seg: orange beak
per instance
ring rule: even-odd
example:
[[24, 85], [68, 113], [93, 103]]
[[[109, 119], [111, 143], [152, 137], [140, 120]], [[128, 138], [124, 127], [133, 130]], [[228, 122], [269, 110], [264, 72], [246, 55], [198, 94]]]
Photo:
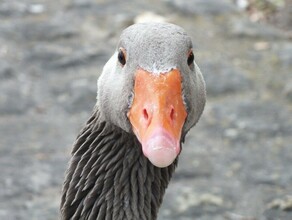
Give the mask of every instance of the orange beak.
[[132, 125], [135, 134], [142, 145], [142, 149], [145, 156], [150, 160], [152, 164], [158, 167], [167, 167], [173, 162], [180, 152], [180, 142], [182, 129], [187, 115], [182, 97], [181, 78], [179, 70], [175, 69], [169, 72], [156, 75], [141, 69], [138, 69], [135, 76], [134, 95], [134, 99], [131, 107], [128, 113], [128, 117]]

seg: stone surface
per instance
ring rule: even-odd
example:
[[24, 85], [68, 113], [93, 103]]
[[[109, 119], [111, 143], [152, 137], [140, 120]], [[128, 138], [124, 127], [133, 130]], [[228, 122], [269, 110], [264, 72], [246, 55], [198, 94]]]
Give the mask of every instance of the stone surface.
[[78, 132], [89, 116], [96, 101], [96, 81], [105, 63], [113, 52], [122, 29], [133, 23], [135, 19], [147, 12], [184, 27], [194, 40], [194, 49], [195, 57], [206, 79], [208, 99], [204, 113], [198, 124], [189, 133], [183, 146], [177, 170], [166, 193], [164, 201], [159, 213], [159, 220], [194, 220], [255, 220], [290, 220], [292, 211], [288, 207], [287, 196], [291, 195], [292, 168], [291, 67], [291, 39], [281, 32], [265, 24], [255, 24], [246, 20], [246, 16], [237, 10], [231, 1], [196, 0], [190, 1], [134, 1], [128, 4], [123, 1], [82, 0], [60, 1], [5, 0], [0, 2], [0, 165], [1, 169], [0, 182], [0, 219], [45, 220], [53, 220], [58, 219], [60, 192], [72, 145]]
[[283, 92], [287, 99], [288, 100], [292, 103], [292, 81], [288, 81], [285, 86]]
[[8, 63], [1, 60], [0, 61], [0, 79], [2, 80], [9, 79], [15, 77], [15, 73], [16, 74], [12, 66], [11, 67]]
[[279, 44], [275, 44], [272, 49], [276, 54], [279, 59], [280, 63], [285, 66], [289, 68], [291, 68], [292, 64], [292, 44], [290, 41], [289, 43]]
[[194, 14], [203, 15], [207, 14], [210, 15], [214, 15], [227, 14], [233, 12], [233, 13], [237, 11], [236, 7], [233, 5], [231, 1], [225, 0], [218, 1], [214, 0], [175, 0], [173, 1], [167, 0], [164, 1], [167, 2], [171, 5], [177, 8], [183, 12]]
[[266, 39], [285, 38], [285, 35], [283, 35], [282, 31], [278, 29], [271, 26], [264, 26], [258, 23], [252, 22], [246, 19], [236, 19], [238, 18], [231, 20], [230, 25], [230, 34], [239, 37], [244, 37], [255, 38]]
[[21, 85], [21, 82], [17, 83], [11, 82], [4, 82], [6, 83], [1, 83], [1, 86], [4, 91], [5, 89], [5, 93], [1, 93], [0, 96], [0, 110], [1, 114], [5, 115], [6, 114], [10, 115], [11, 114], [16, 114], [16, 115], [25, 113], [26, 111], [34, 105], [34, 100], [31, 98], [29, 89], [31, 88]]
[[224, 95], [230, 93], [240, 92], [244, 92], [252, 89], [252, 83], [244, 73], [229, 64], [222, 61], [220, 63], [210, 61], [205, 63], [202, 63], [201, 68], [205, 75], [204, 75], [206, 82], [208, 95], [216, 96], [217, 95]]

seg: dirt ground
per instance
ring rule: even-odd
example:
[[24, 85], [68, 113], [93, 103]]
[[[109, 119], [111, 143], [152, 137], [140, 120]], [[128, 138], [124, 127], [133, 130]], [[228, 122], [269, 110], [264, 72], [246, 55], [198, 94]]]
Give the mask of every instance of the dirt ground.
[[0, 220], [57, 220], [61, 187], [72, 144], [78, 132], [89, 116], [96, 99], [96, 81], [105, 63], [114, 50], [121, 31], [136, 20], [160, 19], [175, 23], [185, 28], [193, 38], [195, 58], [203, 73], [207, 84], [208, 101], [202, 117], [197, 126], [189, 133], [181, 155], [178, 168], [168, 188], [158, 220], [292, 220], [292, 214], [292, 64], [292, 37], [288, 31], [265, 23], [256, 23], [251, 21], [249, 16], [231, 1], [199, 0], [191, 0], [133, 1], [129, 4], [124, 1], [82, 0], [49, 1], [43, 0], [0, 0], [0, 193]]

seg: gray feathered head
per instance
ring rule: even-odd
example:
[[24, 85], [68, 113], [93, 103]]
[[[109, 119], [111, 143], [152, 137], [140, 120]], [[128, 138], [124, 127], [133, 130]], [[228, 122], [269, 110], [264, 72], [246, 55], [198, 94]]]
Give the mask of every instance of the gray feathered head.
[[144, 155], [155, 165], [159, 167], [165, 167], [172, 163], [179, 153], [181, 148], [180, 145], [184, 137], [191, 127], [195, 125], [199, 118], [204, 108], [205, 102], [205, 84], [201, 73], [196, 63], [195, 64], [191, 39], [181, 27], [167, 23], [144, 23], [133, 25], [124, 30], [120, 38], [116, 51], [104, 67], [103, 71], [98, 81], [98, 105], [103, 119], [117, 126], [130, 133], [134, 133], [141, 143]]

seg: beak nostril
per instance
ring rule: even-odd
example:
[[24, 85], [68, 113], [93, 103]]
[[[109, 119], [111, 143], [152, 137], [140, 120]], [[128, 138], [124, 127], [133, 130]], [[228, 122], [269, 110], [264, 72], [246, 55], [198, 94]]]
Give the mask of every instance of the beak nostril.
[[149, 117], [148, 113], [146, 109], [143, 109], [143, 116], [146, 121], [148, 121]]
[[170, 117], [171, 121], [174, 121], [175, 115], [174, 108], [173, 107], [171, 108]]

